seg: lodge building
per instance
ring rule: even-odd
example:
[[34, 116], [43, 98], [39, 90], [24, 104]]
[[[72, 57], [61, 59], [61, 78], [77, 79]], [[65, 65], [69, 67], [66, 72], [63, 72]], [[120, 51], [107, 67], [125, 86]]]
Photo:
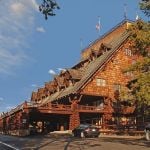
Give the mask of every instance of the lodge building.
[[7, 134], [28, 135], [31, 127], [39, 128], [39, 132], [48, 132], [56, 130], [72, 130], [81, 123], [91, 123], [100, 127], [100, 129], [116, 129], [116, 127], [126, 125], [130, 123], [137, 124], [136, 111], [135, 105], [125, 100], [120, 99], [120, 91], [127, 86], [128, 81], [133, 79], [133, 76], [131, 72], [124, 72], [122, 71], [135, 62], [140, 57], [133, 54], [130, 45], [130, 36], [127, 30], [132, 21], [124, 20], [105, 34], [96, 40], [81, 52], [81, 58], [79, 62], [72, 67], [61, 71], [60, 74], [56, 75], [52, 81], [46, 82], [44, 86], [40, 88], [36, 91], [32, 92], [31, 99], [29, 102], [26, 101], [10, 111], [1, 115], [0, 120], [0, 131]]

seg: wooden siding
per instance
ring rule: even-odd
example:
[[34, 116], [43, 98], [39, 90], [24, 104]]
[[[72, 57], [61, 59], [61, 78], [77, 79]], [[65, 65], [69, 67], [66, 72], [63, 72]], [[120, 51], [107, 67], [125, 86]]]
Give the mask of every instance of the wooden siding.
[[[103, 69], [104, 70], [97, 71], [97, 72], [91, 79], [87, 85], [83, 88], [81, 93], [82, 93], [86, 94], [91, 95], [108, 96], [112, 98], [114, 98], [114, 85], [117, 84], [121, 84], [119, 85], [124, 86], [126, 85], [128, 81], [131, 77], [128, 76], [123, 73], [123, 69], [127, 68], [127, 66], [131, 65], [133, 59], [135, 62], [135, 56], [132, 56], [126, 55], [126, 53], [125, 49], [128, 49], [131, 43], [127, 42], [125, 44], [121, 46], [119, 50], [115, 54], [112, 58], [106, 65]], [[103, 79], [106, 81], [106, 85], [104, 86], [97, 86], [96, 81], [96, 79]]]

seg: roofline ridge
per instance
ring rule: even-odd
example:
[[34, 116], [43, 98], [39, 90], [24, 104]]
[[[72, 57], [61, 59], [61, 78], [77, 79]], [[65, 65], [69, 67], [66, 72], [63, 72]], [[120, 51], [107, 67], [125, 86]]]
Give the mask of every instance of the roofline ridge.
[[[123, 39], [119, 42], [121, 43], [119, 43], [112, 49], [114, 49], [111, 53], [110, 52], [108, 56], [104, 56], [106, 57], [104, 59], [108, 61], [110, 59], [108, 58], [112, 58], [111, 57], [117, 50], [121, 45], [122, 43], [126, 41], [129, 36], [126, 32], [125, 38], [124, 36]], [[86, 82], [88, 81], [89, 77], [90, 77], [95, 73], [93, 72], [94, 73], [91, 72], [85, 81], [84, 84], [83, 83], [80, 87], [78, 86], [79, 87], [75, 90], [77, 91], [81, 89], [85, 83]], [[105, 60], [103, 63], [98, 65], [96, 69], [96, 71], [104, 64], [107, 62]]]
[[93, 44], [107, 36], [109, 33], [113, 32], [116, 28], [120, 26], [126, 22], [131, 22], [132, 23], [135, 21], [128, 19], [123, 19], [123, 20], [109, 30], [95, 40], [83, 49], [80, 51], [83, 52], [88, 48], [92, 46]]

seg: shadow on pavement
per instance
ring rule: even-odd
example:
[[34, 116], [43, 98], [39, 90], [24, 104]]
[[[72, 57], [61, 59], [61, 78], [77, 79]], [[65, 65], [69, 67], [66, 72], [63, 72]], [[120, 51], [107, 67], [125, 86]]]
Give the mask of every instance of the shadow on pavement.
[[115, 138], [104, 138], [103, 136], [102, 141], [105, 142], [113, 142], [114, 144], [114, 142], [123, 144], [128, 145], [135, 145], [143, 147], [150, 147], [150, 142], [145, 140], [146, 139], [125, 139], [121, 138], [123, 139]]
[[[95, 138], [76, 138], [72, 137], [67, 139], [67, 143], [64, 148], [64, 150], [68, 150], [68, 148], [73, 148], [71, 149], [75, 148], [75, 146], [82, 150], [82, 148], [83, 150], [85, 146], [92, 147], [92, 148], [101, 146], [101, 144], [100, 144], [95, 143], [94, 145], [93, 140]], [[73, 145], [72, 145], [74, 141], [75, 142], [77, 142]]]

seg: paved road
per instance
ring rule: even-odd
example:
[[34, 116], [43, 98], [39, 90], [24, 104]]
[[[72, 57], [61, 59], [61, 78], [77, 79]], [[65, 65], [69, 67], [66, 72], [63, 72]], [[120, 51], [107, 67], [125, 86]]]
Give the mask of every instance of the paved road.
[[[21, 138], [23, 137], [17, 137], [0, 135], [0, 150], [150, 150], [150, 142], [146, 141], [143, 139], [138, 138], [118, 137], [109, 137], [105, 136], [98, 138], [82, 138], [84, 139], [78, 138], [74, 138], [66, 136], [54, 136], [46, 135], [27, 137]], [[15, 148], [13, 149], [12, 149], [9, 147], [4, 146], [1, 142], [3, 142]]]
[[12, 147], [12, 146], [7, 144], [0, 141], [0, 150], [18, 150], [16, 148]]

